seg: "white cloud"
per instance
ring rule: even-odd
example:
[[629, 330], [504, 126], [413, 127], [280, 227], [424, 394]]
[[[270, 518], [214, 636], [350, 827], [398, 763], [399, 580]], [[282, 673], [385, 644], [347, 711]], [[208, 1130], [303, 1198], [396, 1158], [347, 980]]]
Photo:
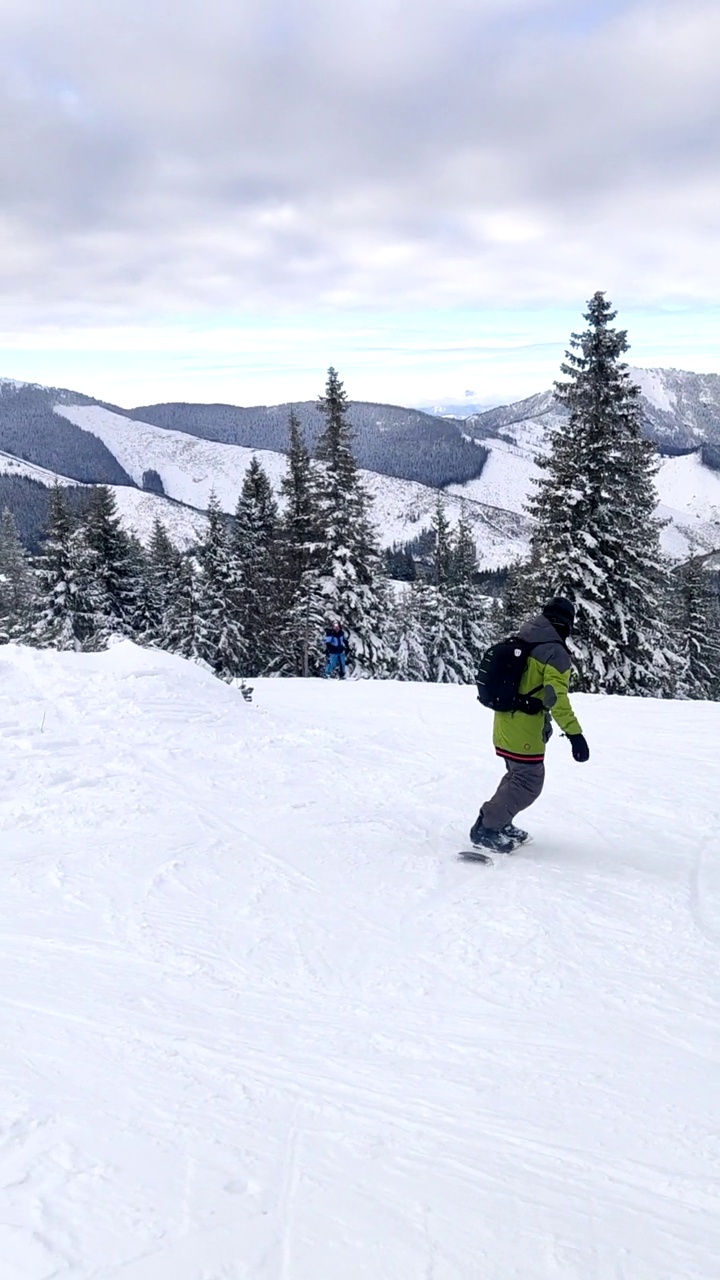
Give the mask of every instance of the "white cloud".
[[720, 144], [720, 8], [698, 0], [638, 3], [628, 0], [286, 0], [175, 0], [171, 6], [148, 5], [146, 0], [65, 0], [3, 0], [0, 29], [0, 328], [29, 330], [61, 324], [87, 331], [106, 325], [156, 326], [160, 317], [186, 318], [190, 335], [205, 316], [297, 318], [324, 310], [358, 318], [405, 309], [569, 306], [576, 312], [598, 286], [623, 307], [714, 301], [719, 294]]

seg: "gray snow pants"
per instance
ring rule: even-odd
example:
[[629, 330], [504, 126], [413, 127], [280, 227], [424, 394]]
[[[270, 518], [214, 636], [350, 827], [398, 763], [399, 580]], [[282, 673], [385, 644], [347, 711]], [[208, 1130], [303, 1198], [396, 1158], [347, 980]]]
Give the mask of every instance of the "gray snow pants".
[[544, 761], [519, 761], [505, 758], [506, 772], [492, 798], [483, 804], [482, 811], [483, 827], [492, 830], [497, 830], [513, 822], [517, 813], [533, 804], [542, 792], [545, 776]]

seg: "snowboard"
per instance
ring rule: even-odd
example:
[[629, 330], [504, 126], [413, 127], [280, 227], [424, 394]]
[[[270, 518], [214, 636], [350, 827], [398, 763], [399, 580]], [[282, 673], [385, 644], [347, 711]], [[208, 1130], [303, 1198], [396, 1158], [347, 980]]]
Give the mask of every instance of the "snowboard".
[[494, 865], [493, 857], [479, 849], [465, 849], [459, 851], [457, 856], [462, 859], [468, 860], [472, 860], [487, 864]]
[[[458, 851], [458, 857], [468, 860], [472, 860], [488, 864], [494, 865], [494, 860], [492, 856], [479, 847], [473, 847]], [[504, 852], [498, 851], [497, 856], [501, 858], [511, 856], [519, 850], [531, 843], [533, 837], [529, 836], [526, 840], [517, 842], [513, 848]]]

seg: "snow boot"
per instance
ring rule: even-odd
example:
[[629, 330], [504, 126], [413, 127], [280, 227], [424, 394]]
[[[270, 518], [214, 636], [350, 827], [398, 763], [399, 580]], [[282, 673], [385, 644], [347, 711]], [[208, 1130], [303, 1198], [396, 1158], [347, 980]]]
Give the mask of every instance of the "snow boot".
[[502, 830], [504, 834], [514, 841], [516, 845], [522, 844], [529, 840], [529, 833], [511, 823], [505, 826]]
[[499, 830], [492, 830], [484, 827], [482, 821], [482, 810], [470, 831], [470, 840], [474, 846], [485, 848], [501, 853], [510, 853], [516, 848], [518, 842], [510, 837], [507, 833], [507, 829]]

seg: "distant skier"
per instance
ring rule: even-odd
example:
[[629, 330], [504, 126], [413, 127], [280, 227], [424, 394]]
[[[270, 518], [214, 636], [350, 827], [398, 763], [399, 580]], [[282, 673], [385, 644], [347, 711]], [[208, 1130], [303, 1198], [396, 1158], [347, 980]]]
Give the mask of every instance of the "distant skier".
[[512, 825], [516, 814], [531, 805], [540, 796], [544, 782], [544, 759], [546, 744], [552, 733], [550, 714], [570, 741], [574, 760], [581, 762], [589, 760], [589, 748], [570, 704], [568, 690], [572, 662], [566, 644], [574, 623], [574, 605], [564, 597], [554, 597], [544, 607], [541, 613], [523, 625], [517, 634], [528, 650], [514, 702], [524, 709], [495, 710], [493, 740], [496, 753], [505, 759], [506, 772], [494, 796], [484, 803], [470, 833], [472, 843], [497, 852], [509, 852], [528, 839], [528, 833]]
[[340, 622], [336, 619], [326, 631], [325, 638], [326, 665], [324, 674], [325, 678], [331, 678], [338, 669], [340, 678], [344, 680], [346, 672], [346, 658], [348, 651], [348, 642]]

